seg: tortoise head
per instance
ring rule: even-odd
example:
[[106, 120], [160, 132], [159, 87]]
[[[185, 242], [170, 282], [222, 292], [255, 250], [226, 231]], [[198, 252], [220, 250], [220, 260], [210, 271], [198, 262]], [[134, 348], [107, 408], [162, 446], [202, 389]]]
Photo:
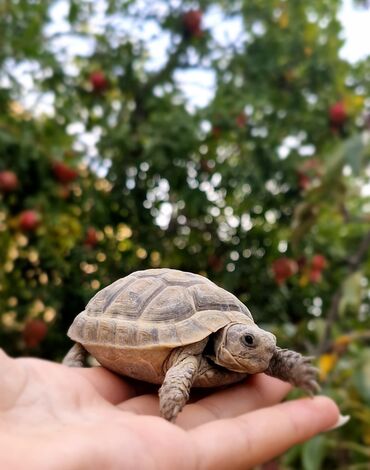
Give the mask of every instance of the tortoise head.
[[272, 334], [260, 328], [252, 322], [247, 324], [239, 323], [230, 323], [216, 333], [214, 343], [214, 357], [211, 357], [215, 363], [232, 371], [253, 374], [266, 370], [276, 349], [276, 337]]

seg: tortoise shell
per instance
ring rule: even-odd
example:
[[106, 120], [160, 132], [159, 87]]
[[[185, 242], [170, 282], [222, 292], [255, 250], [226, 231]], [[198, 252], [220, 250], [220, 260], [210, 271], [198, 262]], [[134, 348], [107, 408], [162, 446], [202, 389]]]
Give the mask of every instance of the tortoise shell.
[[205, 338], [231, 322], [253, 323], [252, 314], [234, 295], [219, 287], [205, 277], [195, 274], [172, 269], [149, 269], [135, 272], [117, 281], [98, 292], [87, 305], [85, 310], [76, 317], [68, 332], [68, 336], [73, 340], [86, 346], [98, 346], [108, 348], [140, 348], [141, 350], [159, 348], [172, 348], [194, 343]]

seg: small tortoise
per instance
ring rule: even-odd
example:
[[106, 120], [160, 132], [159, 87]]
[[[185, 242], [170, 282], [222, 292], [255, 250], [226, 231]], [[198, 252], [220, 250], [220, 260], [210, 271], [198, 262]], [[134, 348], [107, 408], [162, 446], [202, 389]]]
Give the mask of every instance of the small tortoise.
[[95, 357], [104, 367], [120, 374], [155, 384], [162, 384], [159, 393], [161, 416], [173, 422], [188, 400], [191, 387], [213, 387], [234, 383], [242, 380], [250, 374], [264, 372], [301, 388], [310, 394], [318, 391], [319, 387], [316, 381], [317, 371], [310, 363], [311, 359], [303, 356], [296, 352], [276, 347], [276, 336], [256, 326], [249, 310], [233, 295], [202, 276], [172, 269], [151, 269], [136, 272], [115, 282], [97, 293], [90, 301], [85, 310], [76, 317], [68, 332], [69, 337], [76, 343], [65, 357], [63, 363], [69, 366], [82, 366], [88, 353]]

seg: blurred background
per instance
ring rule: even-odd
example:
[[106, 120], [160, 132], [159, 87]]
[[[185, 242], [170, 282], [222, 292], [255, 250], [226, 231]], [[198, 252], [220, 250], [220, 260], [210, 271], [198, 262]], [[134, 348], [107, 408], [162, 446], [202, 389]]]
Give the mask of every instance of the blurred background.
[[368, 282], [370, 270], [370, 80], [369, 1], [312, 0], [307, 2], [276, 0], [201, 0], [197, 1], [155, 0], [42, 1], [0, 0], [0, 346], [13, 356], [32, 355], [59, 361], [70, 346], [65, 330], [96, 291], [134, 270], [158, 267], [171, 267], [201, 273], [235, 294], [248, 305], [258, 323], [276, 333], [281, 347], [290, 347], [317, 357], [324, 393], [333, 397], [351, 420], [345, 427], [297, 447], [264, 468], [275, 469], [369, 469], [370, 451], [370, 292]]

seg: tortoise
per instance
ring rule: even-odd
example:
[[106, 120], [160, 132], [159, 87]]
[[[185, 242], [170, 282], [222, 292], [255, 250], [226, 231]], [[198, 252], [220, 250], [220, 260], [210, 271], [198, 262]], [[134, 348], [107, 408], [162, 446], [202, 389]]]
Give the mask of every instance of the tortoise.
[[311, 358], [303, 356], [297, 352], [277, 347], [275, 335], [257, 327], [248, 308], [232, 294], [200, 275], [168, 268], [159, 268], [134, 272], [99, 291], [88, 303], [85, 310], [78, 314], [68, 330], [68, 335], [75, 343], [63, 360], [64, 365], [82, 367], [89, 352], [103, 366], [116, 373], [151, 383], [160, 384], [159, 399], [161, 416], [173, 422], [188, 400], [191, 387], [215, 387], [239, 382], [249, 375], [263, 372], [297, 386], [311, 395], [320, 389], [316, 380], [317, 370], [311, 363]]

